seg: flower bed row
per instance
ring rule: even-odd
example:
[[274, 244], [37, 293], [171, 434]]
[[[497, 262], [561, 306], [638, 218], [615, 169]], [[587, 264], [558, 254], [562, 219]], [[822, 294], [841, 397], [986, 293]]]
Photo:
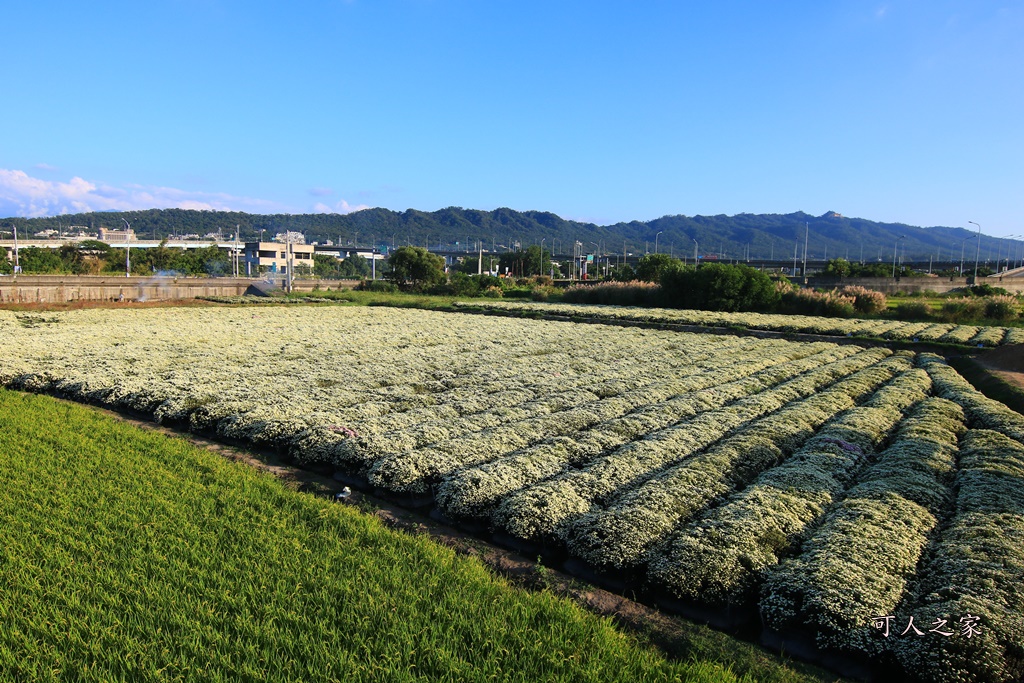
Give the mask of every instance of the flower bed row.
[[1019, 442], [1024, 442], [1024, 417], [1000, 402], [987, 397], [976, 389], [940, 357], [933, 354], [921, 354], [921, 364], [931, 375], [938, 394], [963, 406], [972, 427], [979, 427], [998, 431]]
[[620, 448], [608, 456], [596, 459], [585, 466], [527, 488], [505, 498], [495, 512], [491, 520], [514, 536], [524, 539], [544, 541], [559, 537], [574, 519], [590, 511], [591, 507], [640, 484], [661, 470], [707, 447], [728, 434], [796, 399], [811, 395], [832, 383], [888, 356], [889, 352], [883, 349], [870, 349], [822, 366], [770, 389], [740, 400], [726, 407], [703, 412], [691, 419]]
[[994, 346], [1024, 343], [1024, 328], [1015, 328], [860, 319], [842, 319], [796, 315], [716, 312], [691, 310], [659, 309], [622, 306], [503, 301], [483, 302], [455, 302], [456, 307], [503, 311], [535, 311], [551, 315], [574, 316], [602, 319], [717, 327], [740, 327], [770, 331], [793, 332], [831, 336], [848, 336], [948, 343], [972, 346]]
[[718, 442], [711, 448], [660, 473], [602, 509], [586, 514], [571, 525], [566, 536], [571, 554], [598, 566], [627, 567], [641, 562], [646, 551], [675, 528], [702, 510], [712, 501], [746, 485], [763, 471], [781, 462], [825, 425], [837, 415], [871, 394], [896, 373], [911, 372], [911, 361], [903, 354], [866, 368], [807, 398], [792, 403], [752, 424], [738, 434]]
[[819, 648], [878, 656], [884, 648], [884, 641], [872, 626], [873, 617], [895, 613], [934, 530], [952, 500], [952, 482], [959, 435], [965, 431], [963, 409], [948, 400], [933, 397], [921, 402], [901, 424], [894, 442], [857, 478], [857, 482], [829, 512], [822, 523], [802, 545], [800, 554], [767, 571], [761, 593], [760, 610], [767, 625], [778, 631], [809, 631]]
[[696, 415], [764, 389], [824, 363], [848, 356], [848, 352], [833, 346], [809, 356], [803, 354], [810, 348], [792, 349], [803, 357], [784, 354], [771, 358], [759, 358], [730, 364], [715, 371], [688, 379], [686, 389], [665, 400], [658, 396], [648, 396], [648, 405], [569, 436], [556, 437], [492, 460], [453, 472], [439, 485], [437, 497], [440, 507], [450, 516], [457, 518], [488, 518], [496, 505], [507, 496], [528, 486], [611, 454], [617, 449]]
[[1024, 444], [992, 430], [970, 430], [961, 444], [959, 467], [955, 482], [957, 493], [954, 517], [942, 532], [918, 573], [919, 581], [903, 604], [898, 623], [911, 616], [921, 625], [941, 624], [942, 632], [952, 634], [938, 638], [907, 637], [886, 639], [886, 643], [907, 671], [916, 672], [922, 679], [950, 683], [981, 681], [1008, 683], [1021, 680], [1024, 669], [1024, 589], [1020, 586], [1024, 571]]
[[932, 384], [926, 374], [907, 372], [878, 391], [864, 405], [855, 407], [824, 427], [787, 461], [763, 474], [751, 485], [671, 535], [664, 546], [651, 550], [649, 577], [678, 597], [714, 604], [748, 603], [764, 571], [778, 563], [782, 553], [787, 551], [844, 490], [860, 466], [875, 455], [875, 449], [899, 423], [907, 407], [925, 398]]
[[[498, 458], [546, 439], [575, 435], [589, 427], [627, 414], [643, 406], [654, 405], [663, 410], [669, 424], [699, 411], [719, 407], [729, 402], [816, 368], [824, 362], [850, 355], [843, 348], [834, 348], [823, 354], [780, 364], [775, 368], [764, 370], [746, 381], [740, 380], [725, 384], [719, 383], [730, 371], [720, 367], [716, 373], [704, 373], [665, 382], [659, 391], [637, 391], [625, 396], [584, 405], [580, 408], [526, 420], [511, 422], [462, 438], [437, 443], [414, 451], [389, 454], [377, 460], [369, 471], [370, 481], [389, 490], [405, 492], [422, 492], [456, 470]], [[665, 405], [657, 404], [674, 396], [684, 397], [679, 401]], [[733, 366], [731, 372], [744, 370], [743, 366]]]
[[[558, 432], [562, 426], [551, 422], [562, 417], [566, 423], [610, 419], [640, 407], [708, 386], [733, 373], [737, 376], [810, 355], [822, 347], [773, 348], [756, 345], [726, 345], [719, 350], [692, 349], [678, 355], [654, 357], [641, 351], [634, 357], [618, 363], [612, 370], [615, 376], [602, 382], [588, 383], [585, 390], [573, 389], [557, 393], [552, 398], [561, 405], [554, 405], [547, 398], [517, 405], [510, 403], [497, 404], [493, 409], [455, 419], [432, 419], [413, 424], [413, 429], [395, 430], [350, 442], [336, 453], [337, 461], [364, 471], [383, 458], [402, 458], [407, 451], [427, 447], [445, 457], [452, 452], [480, 450], [482, 440], [489, 443], [495, 456], [497, 445], [510, 428], [526, 434], [535, 427], [542, 433]], [[590, 400], [565, 401], [561, 394], [590, 393]]]

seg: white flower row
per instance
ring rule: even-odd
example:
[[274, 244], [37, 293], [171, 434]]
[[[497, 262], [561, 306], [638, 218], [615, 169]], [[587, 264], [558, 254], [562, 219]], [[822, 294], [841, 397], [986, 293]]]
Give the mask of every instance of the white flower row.
[[[482, 464], [455, 471], [444, 480], [437, 493], [438, 503], [446, 513], [455, 517], [489, 517], [494, 506], [508, 495], [525, 487], [610, 454], [615, 449], [698, 414], [759, 391], [825, 363], [850, 355], [854, 349], [822, 344], [790, 347], [770, 355], [764, 354], [741, 358], [725, 358], [724, 363], [713, 369], [688, 378], [660, 396], [648, 395], [646, 403], [634, 411], [597, 424], [570, 437], [556, 437]], [[818, 353], [807, 356], [808, 352], [819, 349]]]
[[[961, 443], [961, 454], [956, 481], [957, 495], [955, 516], [942, 532], [921, 568], [919, 583], [902, 607], [903, 614], [912, 614], [920, 624], [967, 614], [978, 616], [981, 632], [968, 639], [962, 633], [936, 641], [916, 638], [900, 638], [887, 643], [906, 670], [915, 672], [924, 680], [952, 683], [974, 681], [1019, 682], [1024, 632], [1024, 588], [1020, 585], [1024, 572], [1024, 444], [990, 430], [970, 430]], [[952, 621], [948, 629], [960, 631], [962, 625]]]
[[1000, 402], [989, 398], [977, 390], [939, 356], [932, 354], [921, 354], [920, 363], [931, 375], [938, 394], [961, 405], [966, 412], [970, 426], [996, 430], [1019, 442], [1024, 442], [1024, 417]]
[[[428, 446], [434, 450], [447, 452], [461, 448], [486, 453], [489, 431], [574, 409], [583, 410], [600, 400], [619, 398], [629, 404], [672, 394], [683, 377], [717, 370], [734, 359], [775, 353], [775, 349], [760, 345], [726, 345], [720, 350], [703, 343], [690, 345], [679, 353], [666, 357], [664, 353], [656, 355], [639, 348], [632, 358], [609, 364], [593, 375], [594, 383], [587, 382], [586, 390], [570, 389], [542, 397], [538, 391], [538, 398], [521, 404], [507, 403], [460, 419], [426, 416], [408, 428], [395, 430], [360, 440], [349, 459], [365, 469], [383, 457], [402, 458], [407, 451]], [[363, 423], [363, 431], [375, 431]], [[671, 379], [660, 379], [667, 374]]]
[[780, 410], [751, 424], [739, 433], [716, 444], [711, 448], [660, 473], [635, 489], [616, 499], [605, 508], [586, 514], [570, 525], [567, 535], [569, 552], [595, 565], [630, 566], [640, 562], [645, 551], [681, 523], [700, 511], [712, 500], [744, 486], [766, 469], [781, 462], [826, 423], [842, 411], [850, 408], [900, 371], [924, 374], [922, 370], [912, 370], [912, 361], [901, 354], [859, 371], [811, 397], [791, 403]]
[[767, 570], [761, 592], [760, 610], [767, 626], [780, 631], [810, 627], [821, 649], [842, 649], [876, 656], [880, 651], [880, 639], [870, 623], [874, 616], [894, 614], [933, 531], [952, 500], [951, 483], [956, 464], [958, 436], [965, 431], [963, 411], [957, 404], [938, 397], [923, 400], [901, 425], [894, 441], [858, 478], [858, 483], [847, 492], [845, 498], [829, 511], [823, 522], [803, 545], [799, 555]]
[[751, 329], [796, 332], [836, 336], [859, 336], [905, 340], [936, 341], [963, 344], [982, 344], [988, 346], [1024, 342], [1024, 337], [1016, 333], [1010, 334], [1015, 328], [937, 324], [865, 319], [844, 319], [797, 315], [719, 312], [615, 306], [607, 305], [504, 301], [456, 302], [456, 306], [512, 311], [538, 311], [551, 315], [563, 315], [688, 325], [724, 327], [739, 326]]
[[858, 467], [872, 456], [875, 448], [899, 422], [906, 408], [927, 395], [931, 383], [926, 374], [908, 372], [900, 375], [873, 395], [867, 403], [849, 410], [812, 438], [786, 462], [765, 472], [750, 486], [694, 521], [677, 529], [665, 544], [650, 551], [649, 578], [678, 596], [714, 603], [745, 602], [764, 570], [778, 563], [780, 553], [791, 547], [834, 499], [843, 492]]
[[868, 349], [846, 358], [823, 365], [784, 383], [721, 408], [704, 412], [691, 419], [626, 445], [607, 456], [595, 460], [586, 466], [524, 489], [504, 499], [493, 515], [492, 521], [515, 536], [528, 539], [542, 539], [560, 536], [571, 521], [591, 510], [591, 506], [641, 483], [667, 466], [688, 457], [755, 419], [780, 408], [790, 402], [818, 391], [839, 379], [891, 355], [887, 349]]

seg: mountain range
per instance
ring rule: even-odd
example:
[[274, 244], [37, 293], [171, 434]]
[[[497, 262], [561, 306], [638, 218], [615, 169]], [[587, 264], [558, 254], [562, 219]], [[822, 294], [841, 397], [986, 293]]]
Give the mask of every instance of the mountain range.
[[[376, 246], [383, 250], [409, 244], [447, 251], [506, 250], [540, 244], [558, 254], [573, 254], [573, 242], [580, 242], [582, 253], [631, 254], [662, 252], [691, 258], [696, 250], [702, 258], [715, 257], [726, 260], [803, 258], [805, 239], [808, 260], [842, 257], [852, 261], [891, 261], [896, 250], [902, 259], [948, 261], [973, 260], [978, 246], [978, 232], [958, 227], [919, 227], [847, 217], [832, 211], [816, 217], [805, 213], [696, 216], [673, 215], [647, 221], [632, 221], [603, 226], [564, 219], [554, 213], [500, 208], [490, 211], [451, 207], [431, 212], [410, 209], [400, 212], [377, 207], [348, 214], [286, 214], [262, 215], [234, 212], [158, 209], [119, 213], [97, 212], [42, 218], [10, 218], [0, 220], [2, 224], [16, 223], [25, 238], [47, 229], [66, 231], [72, 226], [83, 226], [94, 232], [99, 227], [122, 229], [122, 218], [130, 223], [139, 239], [158, 239], [189, 234], [203, 236], [219, 233], [229, 240], [238, 225], [241, 240], [270, 239], [279, 232], [301, 232], [309, 242]], [[1024, 257], [1024, 242], [981, 235], [980, 258], [985, 261]]]

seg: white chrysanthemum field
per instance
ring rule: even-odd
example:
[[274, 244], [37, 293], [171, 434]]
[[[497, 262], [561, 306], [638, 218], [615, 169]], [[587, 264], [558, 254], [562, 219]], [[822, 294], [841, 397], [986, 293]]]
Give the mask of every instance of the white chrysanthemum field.
[[525, 548], [535, 548], [671, 606], [761, 631], [764, 641], [829, 657], [898, 662], [924, 680], [1009, 681], [1021, 675], [1024, 641], [1024, 417], [979, 393], [938, 355], [877, 348], [377, 307], [292, 307], [181, 308], [22, 313], [0, 311], [0, 333], [5, 349], [0, 384], [130, 410], [217, 437], [280, 449], [301, 465], [336, 468], [339, 473]]

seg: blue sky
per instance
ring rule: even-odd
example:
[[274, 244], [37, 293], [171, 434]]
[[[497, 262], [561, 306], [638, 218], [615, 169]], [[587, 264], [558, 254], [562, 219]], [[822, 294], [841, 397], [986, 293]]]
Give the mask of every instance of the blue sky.
[[851, 216], [923, 226], [980, 224], [987, 235], [1021, 234], [1024, 187], [1024, 1], [665, 2], [428, 0], [311, 0], [302, 3], [214, 0], [78, 3], [37, 0], [5, 6], [3, 105], [0, 109], [0, 216], [52, 215], [65, 212], [178, 206], [268, 213], [345, 212], [367, 206], [432, 210], [444, 207], [537, 209], [603, 224], [672, 214], [821, 213], [832, 210]]

